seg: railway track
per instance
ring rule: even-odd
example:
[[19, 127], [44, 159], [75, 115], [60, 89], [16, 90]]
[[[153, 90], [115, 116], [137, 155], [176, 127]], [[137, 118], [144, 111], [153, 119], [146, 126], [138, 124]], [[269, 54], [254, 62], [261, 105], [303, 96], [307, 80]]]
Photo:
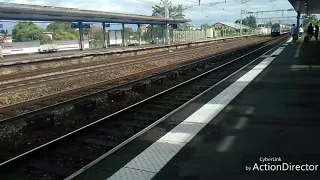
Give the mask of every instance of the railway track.
[[[162, 60], [164, 58], [172, 58], [178, 56], [182, 56], [188, 53], [195, 55], [199, 54], [199, 50], [204, 50], [204, 52], [208, 48], [213, 48], [212, 50], [218, 49], [222, 46], [229, 43], [229, 42], [216, 43], [213, 47], [210, 45], [197, 47], [190, 49], [185, 49], [180, 51], [176, 51], [169, 54], [165, 53], [156, 54], [152, 55], [153, 59], [150, 59], [150, 56], [144, 56], [135, 58], [128, 60], [128, 58], [116, 58], [108, 59], [107, 62], [100, 62], [96, 63], [77, 66], [76, 68], [69, 67], [65, 67], [56, 69], [52, 69], [45, 71], [41, 72], [23, 73], [22, 74], [6, 76], [1, 78], [0, 85], [0, 93], [11, 91], [21, 88], [27, 88], [31, 86], [43, 84], [50, 82], [57, 81], [62, 79], [75, 77], [81, 75], [81, 76], [90, 75], [94, 73], [101, 73], [101, 71], [106, 71], [118, 68], [145, 63], [149, 62]], [[240, 39], [237, 39], [233, 42], [236, 43], [244, 40]]]
[[[185, 60], [179, 62], [175, 64], [169, 64], [169, 65], [152, 68], [147, 70], [121, 77], [83, 86], [78, 88], [70, 89], [60, 92], [46, 95], [39, 98], [36, 98], [10, 105], [0, 108], [0, 120], [6, 120], [16, 116], [23, 115], [27, 113], [32, 112], [37, 109], [41, 109], [44, 107], [51, 106], [55, 104], [72, 99], [76, 97], [101, 91], [110, 88], [110, 85], [131, 79], [148, 75], [154, 73], [163, 71], [165, 69], [170, 69], [172, 65], [179, 66], [203, 57], [212, 55], [214, 53], [218, 54], [226, 50], [225, 49], [221, 50], [218, 46], [217, 49], [210, 49], [213, 48], [209, 46], [207, 47], [201, 47], [193, 49], [190, 54], [186, 54], [186, 52], [180, 52], [174, 53], [167, 55], [168, 58], [185, 57]], [[124, 67], [129, 66], [124, 62], [120, 65], [119, 64], [113, 65], [118, 67], [121, 66]], [[235, 46], [240, 46], [243, 44], [232, 45], [228, 45], [227, 49], [231, 49]], [[148, 58], [143, 58], [140, 63], [144, 63], [151, 60]], [[133, 60], [130, 62], [133, 64], [138, 63]], [[256, 42], [254, 42], [258, 43], [266, 40], [264, 39]], [[210, 53], [203, 53], [203, 51], [207, 51]], [[193, 57], [189, 57], [191, 53]], [[28, 83], [22, 82], [26, 85]], [[248, 43], [243, 43], [248, 45]], [[81, 71], [77, 73], [82, 73]], [[59, 79], [64, 79], [60, 77]], [[160, 57], [163, 58], [163, 55]], [[200, 55], [202, 52], [202, 56]]]
[[[89, 66], [97, 66], [102, 65], [106, 63], [106, 61], [110, 63], [118, 62], [123, 60], [125, 61], [129, 59], [127, 58], [132, 57], [132, 56], [121, 56], [121, 54], [118, 56], [113, 56], [96, 60], [96, 61], [77, 64], [73, 64], [59, 67], [55, 67], [47, 69], [41, 69], [36, 71], [26, 72], [19, 72], [16, 74], [0, 75], [1, 79], [1, 81], [9, 81], [21, 78], [36, 76], [40, 76], [38, 75], [53, 73], [61, 71], [67, 71], [71, 69], [80, 69], [85, 68]], [[222, 40], [217, 41], [213, 41], [210, 43], [193, 47], [187, 48], [189, 49], [178, 49], [174, 51], [183, 51], [194, 48], [207, 46], [209, 45], [213, 45], [230, 42], [231, 41], [236, 41], [244, 39], [244, 37], [238, 37], [238, 38]], [[156, 51], [150, 54], [142, 54], [133, 56], [135, 58], [140, 58], [154, 56], [162, 55], [167, 54], [163, 52], [165, 51]], [[54, 63], [58, 63], [69, 60], [69, 58], [64, 59], [66, 60], [60, 60], [54, 61]], [[99, 54], [95, 56], [91, 56], [90, 58], [98, 56], [99, 58]], [[35, 64], [33, 61], [32, 63], [28, 63], [31, 64]], [[247, 37], [250, 38], [256, 38], [254, 37]], [[51, 62], [44, 62], [47, 63], [53, 63]], [[89, 57], [84, 57], [87, 58]]]
[[[215, 59], [210, 58], [206, 59], [206, 64], [199, 63], [184, 69], [183, 73], [178, 73], [182, 76], [187, 74], [198, 68], [206, 69], [206, 72], [146, 99], [92, 123], [36, 148], [0, 164], [0, 175], [1, 179], [19, 180], [20, 179], [39, 179], [44, 180], [63, 179], [105, 153], [114, 151], [130, 141], [137, 135], [142, 133], [159, 122], [157, 121], [202, 92], [249, 63], [255, 58], [258, 57], [285, 38], [281, 38], [272, 41], [265, 45], [231, 61], [225, 62], [217, 67], [214, 65]], [[103, 111], [104, 107], [104, 103], [99, 103], [93, 100], [89, 103], [93, 106], [84, 106], [76, 108], [76, 111], [86, 118], [93, 114]], [[164, 79], [159, 79], [150, 85], [157, 89], [162, 84]], [[176, 73], [168, 75], [167, 79], [175, 80], [179, 76]], [[117, 101], [123, 102], [122, 96], [118, 96]], [[143, 93], [148, 89], [140, 88], [140, 93]]]
[[[159, 74], [153, 75], [118, 86], [112, 89], [103, 89], [93, 94], [90, 94], [75, 98], [65, 101], [62, 100], [56, 104], [37, 109], [18, 116], [1, 121], [0, 126], [0, 161], [6, 160], [16, 154], [33, 148], [78, 128], [87, 124], [95, 120], [106, 116], [110, 114], [133, 104], [138, 101], [148, 97], [177, 84], [206, 70], [205, 60], [201, 61], [200, 60], [192, 63], [188, 63], [180, 68], [176, 69], [176, 72], [182, 71], [192, 65], [198, 64], [199, 68], [194, 69], [189, 72], [189, 76], [180, 76], [179, 78], [172, 81], [165, 80], [163, 84], [155, 89], [148, 90], [142, 94], [134, 93], [134, 87], [137, 82], [145, 83], [149, 83], [156, 79], [151, 78], [160, 76], [164, 77], [172, 75], [170, 69]], [[99, 113], [94, 114], [95, 117], [87, 118], [83, 119], [82, 115], [74, 111], [75, 106], [81, 105], [82, 101], [91, 100], [95, 99], [100, 102], [104, 103], [104, 109]], [[234, 49], [228, 52], [219, 53], [208, 57], [215, 59], [213, 65], [217, 66], [231, 58], [232, 57], [227, 56], [236, 53], [240, 55], [245, 52], [244, 46], [239, 49]], [[38, 114], [54, 114], [53, 123], [52, 121], [42, 124], [35, 123], [32, 119], [38, 119]], [[114, 95], [125, 93], [125, 97], [126, 101], [119, 103], [116, 101], [112, 102], [110, 96], [109, 92], [116, 94]], [[56, 98], [54, 102], [58, 102]], [[43, 133], [45, 130], [45, 136]]]

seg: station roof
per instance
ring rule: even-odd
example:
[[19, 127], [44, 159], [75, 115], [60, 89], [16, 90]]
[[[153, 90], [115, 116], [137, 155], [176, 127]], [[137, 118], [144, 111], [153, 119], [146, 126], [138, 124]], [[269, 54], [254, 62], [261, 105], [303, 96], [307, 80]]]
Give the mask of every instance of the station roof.
[[295, 11], [299, 11], [303, 14], [320, 14], [320, 1], [318, 0], [289, 0], [289, 1], [292, 5], [295, 10]]
[[88, 10], [84, 10], [73, 8], [68, 8], [48, 6], [31, 5], [10, 3], [4, 3], [0, 2], [0, 19], [5, 20], [17, 20], [40, 21], [51, 21], [72, 22], [76, 22], [80, 21], [85, 22], [97, 22], [116, 23], [139, 24], [166, 24], [167, 21], [169, 25], [170, 24], [177, 24], [182, 23], [189, 22], [192, 20], [184, 19], [170, 19], [168, 20], [162, 17], [147, 16], [143, 15], [131, 14], [127, 14], [108, 12]]

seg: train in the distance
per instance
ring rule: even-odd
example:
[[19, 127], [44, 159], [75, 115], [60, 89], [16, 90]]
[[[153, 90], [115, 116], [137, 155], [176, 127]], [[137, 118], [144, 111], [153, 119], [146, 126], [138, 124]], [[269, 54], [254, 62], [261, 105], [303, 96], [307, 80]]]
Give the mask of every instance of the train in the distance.
[[279, 36], [281, 35], [290, 33], [290, 26], [285, 25], [277, 23], [273, 24], [272, 23], [271, 30], [271, 36]]

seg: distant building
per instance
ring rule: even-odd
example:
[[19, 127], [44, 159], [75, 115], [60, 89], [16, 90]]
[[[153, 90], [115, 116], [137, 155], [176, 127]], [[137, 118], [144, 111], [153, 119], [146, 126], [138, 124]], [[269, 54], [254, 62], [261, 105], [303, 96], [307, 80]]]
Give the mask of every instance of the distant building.
[[189, 29], [193, 31], [197, 30], [197, 28], [193, 26], [192, 25]]
[[142, 34], [148, 31], [148, 27], [145, 25], [140, 27]]
[[[240, 30], [240, 23], [223, 22], [222, 22], [218, 22], [212, 25], [212, 27], [213, 27], [217, 30], [222, 29], [226, 29], [224, 28], [229, 29]], [[242, 24], [242, 29], [251, 29], [250, 27], [243, 25]]]
[[0, 35], [0, 43], [12, 42], [12, 36], [10, 35], [4, 36]]

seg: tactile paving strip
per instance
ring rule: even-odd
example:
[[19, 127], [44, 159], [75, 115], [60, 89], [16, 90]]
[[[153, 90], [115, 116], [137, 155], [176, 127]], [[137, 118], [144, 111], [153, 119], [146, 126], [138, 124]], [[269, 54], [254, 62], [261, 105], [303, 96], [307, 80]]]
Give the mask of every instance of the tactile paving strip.
[[144, 171], [136, 169], [128, 168], [123, 168], [115, 174], [109, 178], [107, 179], [112, 180], [147, 180], [151, 179], [154, 175], [156, 173]]
[[167, 142], [163, 141], [157, 141], [126, 165], [124, 167], [138, 169], [156, 173], [157, 172], [176, 154], [184, 145], [184, 143]]

